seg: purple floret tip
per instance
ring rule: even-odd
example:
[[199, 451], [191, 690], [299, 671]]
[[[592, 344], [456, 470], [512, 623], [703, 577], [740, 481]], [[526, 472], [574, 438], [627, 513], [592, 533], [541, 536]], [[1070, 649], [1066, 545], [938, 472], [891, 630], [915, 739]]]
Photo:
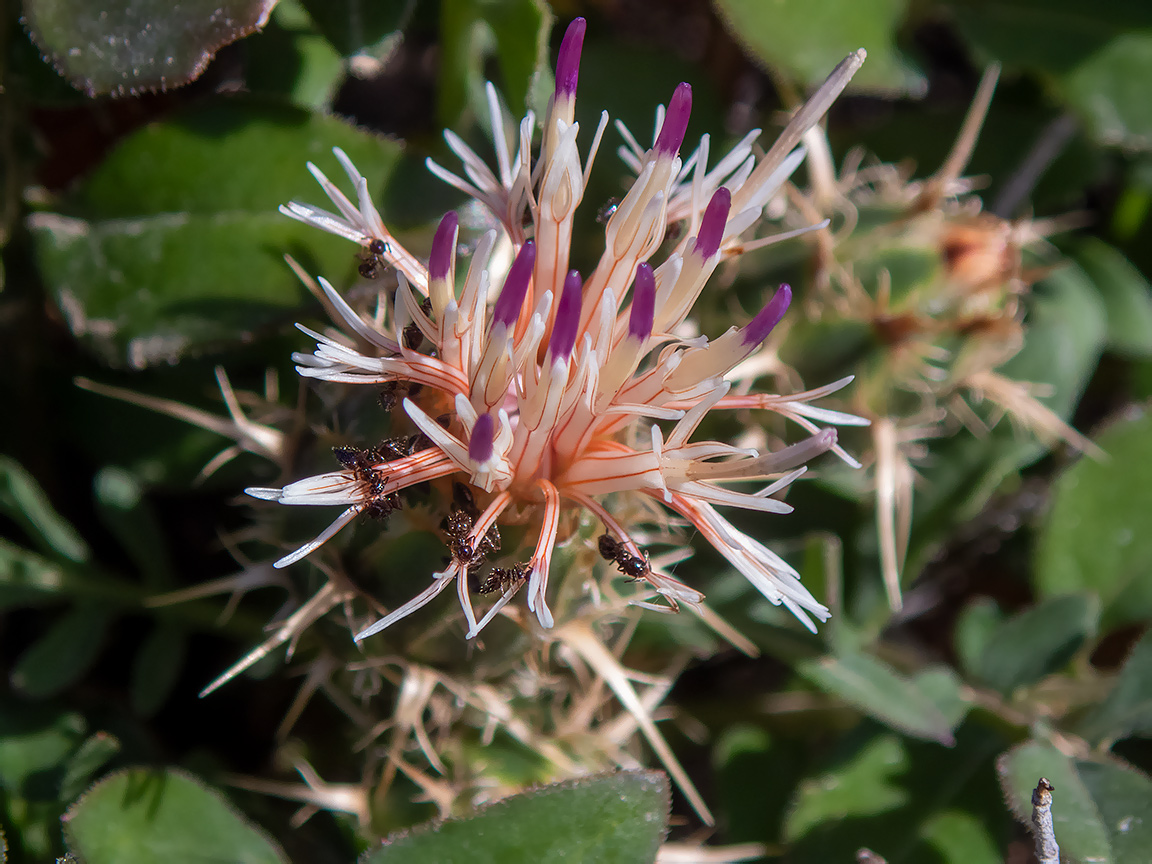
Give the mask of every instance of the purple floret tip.
[[787, 311], [791, 301], [792, 293], [789, 285], [783, 283], [773, 297], [745, 328], [743, 332], [743, 344], [749, 348], [757, 346], [765, 340]]
[[576, 18], [569, 25], [562, 40], [557, 59], [555, 93], [557, 99], [569, 98], [575, 95], [578, 83], [580, 58], [586, 26], [585, 18]]
[[502, 290], [493, 309], [493, 324], [503, 324], [510, 327], [515, 323], [520, 314], [523, 303], [534, 268], [536, 253], [534, 241], [527, 241], [521, 248], [509, 270]]
[[468, 453], [470, 461], [474, 463], [482, 463], [491, 458], [493, 452], [495, 429], [495, 421], [490, 413], [479, 414], [469, 440]]
[[549, 348], [555, 360], [566, 361], [573, 351], [580, 319], [582, 287], [583, 283], [578, 271], [572, 270], [567, 274], [558, 305]]
[[638, 265], [633, 287], [633, 297], [629, 320], [629, 336], [640, 341], [646, 340], [651, 334], [654, 321], [655, 293], [654, 273], [650, 265], [646, 262]]
[[716, 190], [704, 211], [694, 249], [697, 254], [704, 258], [709, 258], [716, 253], [722, 241], [731, 204], [731, 193], [725, 187], [721, 187]]
[[458, 222], [458, 217], [454, 211], [449, 211], [442, 219], [435, 233], [432, 244], [428, 267], [430, 280], [438, 280], [447, 278], [454, 256]]
[[676, 89], [669, 103], [662, 126], [654, 148], [661, 154], [674, 155], [678, 152], [684, 138], [691, 110], [691, 85], [682, 82]]

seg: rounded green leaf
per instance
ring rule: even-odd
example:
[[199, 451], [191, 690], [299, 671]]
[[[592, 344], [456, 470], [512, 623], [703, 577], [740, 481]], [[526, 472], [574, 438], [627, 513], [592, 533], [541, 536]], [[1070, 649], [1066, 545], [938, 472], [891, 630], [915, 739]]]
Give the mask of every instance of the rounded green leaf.
[[626, 771], [539, 788], [489, 805], [466, 818], [441, 821], [387, 838], [382, 845], [365, 853], [360, 864], [533, 864], [537, 862], [562, 860], [568, 864], [646, 864], [653, 861], [666, 831], [669, 802], [669, 784], [663, 772]]
[[807, 85], [820, 83], [844, 57], [862, 47], [868, 51], [868, 60], [854, 78], [850, 87], [875, 92], [915, 93], [924, 91], [925, 81], [901, 56], [895, 45], [895, 35], [906, 14], [908, 0], [753, 0], [714, 0], [719, 16], [732, 36], [765, 65], [781, 70]]
[[137, 768], [113, 774], [94, 786], [70, 808], [63, 818], [65, 836], [70, 848], [88, 864], [202, 864], [208, 860], [236, 864], [282, 864], [287, 860], [281, 850], [264, 832], [247, 821], [222, 795], [189, 775], [173, 770], [161, 771]]
[[1031, 795], [1041, 777], [1046, 778], [1054, 787], [1052, 812], [1055, 835], [1063, 855], [1077, 861], [1110, 861], [1111, 843], [1095, 802], [1080, 777], [1074, 762], [1048, 743], [1032, 740], [1003, 753], [997, 761], [997, 769], [1005, 799], [1015, 816], [1026, 825], [1031, 825]]
[[162, 0], [113, 0], [97, 4], [81, 0], [24, 0], [25, 23], [48, 60], [74, 85], [91, 95], [102, 93], [124, 94], [177, 87], [199, 77], [217, 50], [263, 26], [274, 3], [270, 0], [184, 0], [176, 4]]
[[1147, 514], [1152, 511], [1152, 416], [1141, 412], [1107, 429], [1096, 440], [1109, 458], [1099, 461], [1083, 457], [1060, 477], [1054, 484], [1051, 507], [1037, 539], [1034, 578], [1036, 591], [1043, 597], [1086, 591], [1098, 595], [1102, 609], [1101, 628], [1106, 630], [1125, 622], [1141, 620], [1152, 614], [1152, 532], [1148, 531]]
[[1103, 144], [1145, 151], [1152, 150], [1152, 100], [1148, 99], [1147, 82], [1152, 74], [1152, 34], [1146, 31], [1122, 34], [1075, 69], [1064, 82], [1064, 90], [1069, 103], [1084, 119], [1087, 127], [1097, 141]]
[[1094, 283], [1103, 300], [1107, 317], [1109, 349], [1126, 356], [1145, 357], [1152, 355], [1152, 286], [1118, 249], [1091, 237], [1076, 251], [1076, 259]]
[[71, 203], [69, 216], [44, 213], [33, 216], [31, 226], [42, 272], [72, 329], [110, 362], [139, 367], [176, 360], [185, 353], [251, 339], [263, 329], [287, 324], [307, 293], [282, 260], [290, 252], [309, 272], [321, 273], [338, 284], [356, 270], [356, 245], [280, 215], [276, 208], [294, 198], [322, 205], [327, 199], [307, 173], [306, 163], [311, 159], [351, 193], [350, 185], [330, 149], [341, 146], [376, 191], [395, 165], [398, 147], [329, 117], [253, 99], [237, 99], [147, 127], [126, 140], [99, 168]]
[[0, 457], [0, 511], [20, 524], [35, 541], [46, 551], [50, 551], [59, 557], [78, 563], [87, 560], [89, 553], [86, 543], [74, 528], [55, 511], [43, 490], [33, 477], [16, 461], [6, 457]]

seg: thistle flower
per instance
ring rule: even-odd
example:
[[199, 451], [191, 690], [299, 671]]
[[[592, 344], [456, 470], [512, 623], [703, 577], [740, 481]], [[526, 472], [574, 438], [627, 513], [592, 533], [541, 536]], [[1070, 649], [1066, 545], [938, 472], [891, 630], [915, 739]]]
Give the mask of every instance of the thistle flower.
[[[281, 212], [355, 242], [395, 268], [399, 285], [373, 320], [364, 319], [324, 278], [317, 281], [348, 339], [299, 328], [317, 341], [315, 353], [293, 355], [300, 375], [321, 381], [366, 385], [421, 385], [401, 406], [419, 432], [402, 454], [370, 448], [336, 453], [345, 467], [276, 488], [249, 488], [248, 495], [286, 505], [334, 505], [345, 509], [326, 530], [275, 564], [283, 568], [309, 555], [362, 513], [386, 514], [399, 505], [398, 494], [417, 483], [451, 477], [468, 484], [477, 507], [453, 519], [449, 530], [452, 561], [417, 596], [355, 635], [362, 640], [427, 604], [454, 583], [471, 639], [525, 586], [529, 608], [544, 629], [555, 625], [548, 601], [549, 568], [554, 547], [582, 508], [604, 523], [606, 554], [627, 574], [643, 580], [671, 608], [700, 605], [704, 595], [651, 565], [629, 528], [612, 516], [606, 498], [632, 494], [656, 501], [691, 524], [772, 603], [785, 606], [809, 628], [829, 615], [783, 559], [724, 519], [716, 507], [735, 507], [777, 515], [792, 509], [772, 496], [801, 476], [809, 459], [836, 447], [835, 430], [817, 428], [810, 420], [842, 417], [805, 404], [826, 389], [789, 397], [764, 394], [729, 395], [728, 372], [756, 351], [788, 310], [792, 290], [781, 284], [750, 322], [712, 339], [675, 336], [721, 259], [739, 253], [736, 240], [761, 218], [765, 204], [804, 157], [799, 138], [817, 121], [863, 60], [863, 51], [847, 59], [795, 118], [765, 158], [755, 161], [747, 140], [709, 173], [707, 139], [685, 165], [679, 156], [691, 109], [691, 87], [681, 83], [660, 113], [653, 146], [642, 151], [629, 134], [626, 160], [638, 176], [606, 224], [604, 255], [586, 279], [568, 266], [573, 224], [608, 118], [604, 112], [582, 165], [574, 112], [584, 21], [577, 18], [564, 36], [556, 69], [556, 88], [534, 153], [535, 116], [530, 112], [518, 123], [518, 141], [509, 140], [496, 91], [488, 89], [497, 164], [495, 172], [456, 135], [444, 133], [450, 148], [462, 159], [463, 177], [429, 161], [430, 171], [486, 206], [503, 227], [480, 239], [457, 293], [457, 217], [449, 212], [438, 225], [427, 266], [392, 237], [369, 197], [367, 182], [340, 150], [334, 151], [356, 192], [354, 203], [314, 165], [308, 165], [338, 212], [292, 201]], [[710, 411], [763, 408], [803, 422], [815, 435], [771, 453], [691, 438]], [[493, 527], [504, 521], [531, 522], [537, 540], [527, 561], [493, 572], [484, 584], [500, 596], [478, 617], [469, 578], [495, 546]], [[689, 231], [662, 261], [654, 262], [671, 222], [686, 221]], [[752, 492], [729, 487], [750, 480], [768, 484]], [[506, 265], [497, 245], [513, 250]], [[656, 420], [674, 424], [666, 434]]]

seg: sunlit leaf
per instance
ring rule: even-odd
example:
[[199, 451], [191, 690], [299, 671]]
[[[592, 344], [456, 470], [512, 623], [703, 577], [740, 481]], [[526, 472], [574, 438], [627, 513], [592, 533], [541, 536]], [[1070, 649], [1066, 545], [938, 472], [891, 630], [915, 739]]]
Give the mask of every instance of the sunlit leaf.
[[31, 220], [39, 261], [46, 280], [75, 333], [110, 362], [141, 367], [253, 338], [259, 331], [288, 324], [307, 293], [282, 260], [289, 251], [308, 269], [339, 284], [356, 271], [355, 245], [282, 216], [276, 207], [294, 198], [319, 204], [327, 200], [306, 171], [305, 162], [314, 160], [351, 194], [351, 187], [330, 150], [342, 146], [368, 179], [370, 188], [378, 190], [394, 165], [398, 147], [331, 118], [257, 100], [236, 99], [146, 127], [122, 143], [79, 191], [72, 208], [77, 215], [39, 214]]
[[895, 34], [902, 23], [908, 6], [907, 0], [779, 0], [769, 3], [758, 0], [713, 0], [721, 19], [732, 36], [765, 66], [778, 69], [807, 85], [819, 84], [844, 57], [862, 47], [868, 51], [868, 59], [849, 85], [858, 90], [877, 92], [921, 92], [926, 82], [900, 54], [895, 45]]
[[1044, 597], [1087, 591], [1097, 594], [1102, 610], [1101, 627], [1105, 629], [1152, 615], [1152, 582], [1146, 576], [1152, 568], [1152, 534], [1147, 529], [1147, 513], [1152, 512], [1152, 416], [1140, 412], [1102, 432], [1096, 441], [1109, 457], [1101, 461], [1083, 458], [1065, 472], [1054, 483], [1051, 506], [1037, 539], [1033, 577], [1036, 590]]
[[1093, 281], [1103, 300], [1107, 316], [1109, 350], [1128, 356], [1145, 357], [1152, 354], [1152, 287], [1142, 274], [1117, 249], [1095, 238], [1088, 238], [1076, 252], [1076, 260]]
[[265, 833], [251, 824], [216, 791], [183, 772], [136, 768], [117, 773], [99, 782], [70, 808], [64, 818], [64, 830], [69, 846], [88, 864], [199, 864], [206, 861], [226, 861], [230, 864], [283, 864], [287, 860], [281, 850]]
[[667, 778], [661, 772], [625, 771], [541, 788], [488, 805], [469, 817], [439, 822], [388, 838], [361, 858], [361, 864], [503, 864], [559, 860], [576, 864], [643, 864], [653, 861], [666, 829], [669, 788]]
[[24, 0], [24, 19], [36, 42], [61, 74], [88, 94], [107, 93], [123, 94], [177, 87], [197, 78], [220, 48], [256, 30], [264, 24], [274, 3], [269, 0], [185, 0], [177, 4], [156, 0], [123, 0], [94, 4], [79, 0]]

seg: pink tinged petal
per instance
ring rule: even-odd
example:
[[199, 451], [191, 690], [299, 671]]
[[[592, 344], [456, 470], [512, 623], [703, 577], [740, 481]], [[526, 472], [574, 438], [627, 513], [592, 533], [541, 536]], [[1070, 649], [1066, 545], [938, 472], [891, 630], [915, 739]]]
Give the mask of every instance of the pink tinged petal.
[[429, 277], [432, 280], [447, 278], [454, 258], [456, 238], [458, 226], [458, 218], [456, 212], [448, 212], [442, 219], [436, 231], [433, 241], [428, 265]]
[[478, 416], [472, 430], [469, 441], [468, 452], [469, 459], [474, 463], [481, 464], [489, 461], [492, 457], [494, 448], [495, 426], [495, 421], [490, 413], [483, 413]]
[[750, 350], [762, 343], [782, 318], [790, 305], [792, 294], [789, 284], [782, 284], [771, 300], [753, 319], [742, 331], [742, 342], [745, 347]]
[[689, 84], [681, 83], [676, 89], [669, 103], [662, 126], [654, 147], [659, 155], [675, 156], [683, 141], [691, 109], [692, 90]]
[[713, 195], [704, 212], [694, 249], [695, 253], [705, 259], [709, 258], [717, 252], [723, 238], [731, 203], [731, 195], [728, 189], [720, 187]]
[[655, 308], [655, 282], [652, 267], [645, 262], [638, 265], [633, 287], [633, 297], [629, 320], [629, 337], [642, 342], [649, 338], [653, 328]]
[[586, 28], [585, 18], [575, 18], [567, 28], [560, 47], [556, 67], [556, 81], [555, 96], [557, 100], [574, 96], [577, 88], [581, 50]]
[[536, 247], [533, 241], [527, 241], [521, 248], [510, 268], [503, 287], [494, 307], [492, 322], [493, 326], [501, 324], [507, 327], [513, 326], [519, 317], [533, 271], [536, 255]]
[[574, 347], [580, 320], [582, 287], [583, 283], [579, 272], [572, 270], [567, 275], [557, 308], [556, 318], [549, 346], [554, 361], [565, 362], [571, 355]]

